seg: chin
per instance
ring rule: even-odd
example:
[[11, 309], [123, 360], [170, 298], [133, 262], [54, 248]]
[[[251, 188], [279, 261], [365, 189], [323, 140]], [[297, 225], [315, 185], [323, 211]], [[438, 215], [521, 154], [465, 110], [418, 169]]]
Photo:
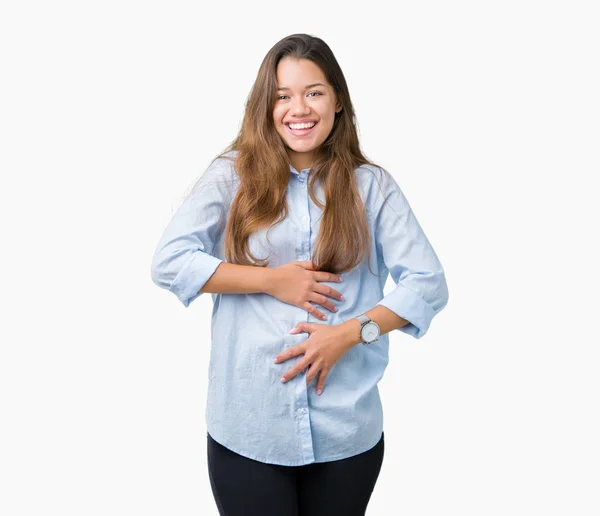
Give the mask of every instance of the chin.
[[297, 153], [304, 153], [311, 152], [317, 149], [318, 147], [319, 146], [301, 147], [295, 147], [288, 145], [287, 146], [288, 148], [293, 151]]
[[316, 149], [320, 145], [319, 140], [304, 141], [290, 140], [285, 140], [288, 147], [292, 148], [298, 152], [305, 152], [310, 151]]

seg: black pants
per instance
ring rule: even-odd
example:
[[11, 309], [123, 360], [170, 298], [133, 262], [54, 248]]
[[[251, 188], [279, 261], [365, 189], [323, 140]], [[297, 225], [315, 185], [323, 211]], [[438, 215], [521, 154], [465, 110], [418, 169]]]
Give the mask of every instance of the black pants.
[[268, 464], [244, 457], [228, 449], [216, 441], [207, 432], [207, 453], [209, 474], [212, 491], [221, 516], [320, 516], [324, 515], [363, 516], [380, 472], [384, 453], [384, 437], [383, 432], [379, 442], [370, 450], [349, 458], [330, 462], [316, 463], [300, 466], [287, 466]]

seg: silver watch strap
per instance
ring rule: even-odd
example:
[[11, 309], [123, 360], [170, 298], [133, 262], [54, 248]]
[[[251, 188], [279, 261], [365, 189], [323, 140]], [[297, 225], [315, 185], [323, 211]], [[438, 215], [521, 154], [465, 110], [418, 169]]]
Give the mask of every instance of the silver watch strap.
[[361, 315], [355, 317], [361, 324], [361, 326], [370, 321], [372, 320], [367, 316], [365, 314], [361, 314]]

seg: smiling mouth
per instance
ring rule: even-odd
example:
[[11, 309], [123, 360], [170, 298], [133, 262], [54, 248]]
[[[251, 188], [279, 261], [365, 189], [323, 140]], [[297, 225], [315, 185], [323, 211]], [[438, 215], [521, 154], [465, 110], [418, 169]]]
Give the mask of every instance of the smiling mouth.
[[293, 129], [288, 125], [290, 124], [285, 124], [288, 130], [292, 135], [297, 136], [303, 136], [308, 134], [318, 125], [318, 121], [311, 128], [303, 129]]

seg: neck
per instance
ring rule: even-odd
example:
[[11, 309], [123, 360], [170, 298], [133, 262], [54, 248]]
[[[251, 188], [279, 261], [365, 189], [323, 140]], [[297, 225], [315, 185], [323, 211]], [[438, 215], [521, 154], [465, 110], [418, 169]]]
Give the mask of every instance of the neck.
[[312, 153], [300, 153], [290, 152], [289, 155], [292, 166], [299, 172], [307, 168], [311, 168], [313, 161], [313, 157]]

